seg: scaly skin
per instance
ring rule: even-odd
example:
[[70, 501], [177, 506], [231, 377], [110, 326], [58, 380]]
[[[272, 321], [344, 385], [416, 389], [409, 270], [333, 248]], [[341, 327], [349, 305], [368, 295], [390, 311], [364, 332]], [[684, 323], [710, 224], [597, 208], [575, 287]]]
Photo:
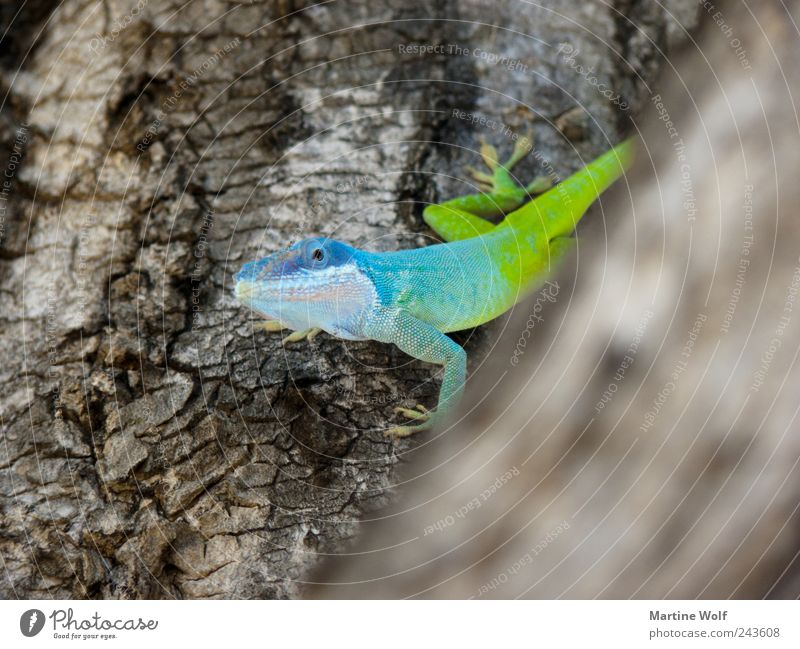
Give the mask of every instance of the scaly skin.
[[[506, 165], [499, 165], [495, 149], [484, 143], [480, 152], [492, 174], [472, 172], [481, 187], [490, 191], [465, 196], [425, 208], [423, 218], [447, 243], [416, 249], [382, 253], [367, 252], [327, 238], [310, 238], [259, 260], [245, 264], [236, 276], [235, 294], [240, 301], [269, 320], [261, 325], [270, 330], [293, 329], [285, 342], [309, 339], [321, 331], [349, 340], [371, 339], [394, 344], [417, 359], [444, 366], [444, 374], [436, 411], [395, 409], [418, 423], [391, 428], [386, 434], [405, 436], [429, 427], [460, 400], [466, 377], [466, 353], [445, 333], [482, 325], [505, 312], [545, 281], [561, 257], [573, 248], [575, 225], [598, 195], [622, 175], [633, 157], [633, 142], [625, 141], [552, 189], [529, 201], [531, 192], [547, 189], [547, 182], [539, 178], [524, 188], [514, 181], [508, 170], [531, 149], [528, 138], [520, 139]], [[509, 212], [497, 226], [485, 218]]]

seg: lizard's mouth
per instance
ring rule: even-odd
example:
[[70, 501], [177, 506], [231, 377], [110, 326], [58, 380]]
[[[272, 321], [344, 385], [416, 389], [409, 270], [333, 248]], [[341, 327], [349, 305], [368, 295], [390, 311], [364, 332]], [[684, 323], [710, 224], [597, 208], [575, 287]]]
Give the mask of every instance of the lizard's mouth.
[[234, 290], [235, 296], [239, 302], [262, 316], [269, 319], [274, 319], [274, 315], [266, 312], [262, 307], [261, 293], [260, 288], [257, 282], [242, 280], [235, 282]]
[[304, 277], [297, 278], [281, 278], [270, 281], [256, 281], [240, 280], [236, 282], [234, 289], [236, 297], [244, 303], [254, 300], [267, 300], [281, 302], [301, 302], [312, 301], [321, 297], [325, 294], [327, 286], [323, 285], [315, 286], [309, 283], [308, 279]]
[[327, 285], [318, 286], [310, 285], [306, 279], [302, 278], [282, 278], [272, 281], [254, 281], [247, 279], [239, 279], [234, 286], [234, 292], [238, 302], [267, 317], [278, 318], [279, 314], [303, 305], [313, 304], [330, 297], [331, 289]]

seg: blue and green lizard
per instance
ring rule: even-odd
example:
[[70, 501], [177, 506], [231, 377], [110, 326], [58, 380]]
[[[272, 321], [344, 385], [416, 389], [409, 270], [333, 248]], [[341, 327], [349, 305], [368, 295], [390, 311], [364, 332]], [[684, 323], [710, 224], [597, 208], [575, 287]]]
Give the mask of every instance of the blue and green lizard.
[[[445, 333], [476, 327], [498, 317], [542, 284], [562, 257], [574, 248], [573, 229], [596, 197], [622, 175], [631, 162], [634, 146], [631, 140], [624, 141], [554, 187], [531, 200], [531, 194], [546, 188], [541, 178], [523, 187], [509, 174], [512, 167], [532, 149], [529, 137], [518, 139], [511, 157], [502, 165], [494, 148], [484, 142], [480, 153], [491, 174], [471, 170], [482, 191], [426, 207], [422, 218], [446, 243], [414, 249], [378, 253], [356, 249], [344, 243], [322, 237], [308, 238], [286, 249], [245, 264], [235, 276], [236, 298], [268, 321], [260, 324], [269, 331], [294, 330], [283, 342], [310, 339], [321, 331], [346, 340], [370, 339], [397, 345], [401, 350], [417, 359], [444, 366], [437, 410], [395, 408], [415, 423], [391, 428], [387, 434], [403, 437], [430, 427], [461, 399], [466, 378], [466, 351]], [[504, 214], [505, 218], [497, 226], [487, 219]]]

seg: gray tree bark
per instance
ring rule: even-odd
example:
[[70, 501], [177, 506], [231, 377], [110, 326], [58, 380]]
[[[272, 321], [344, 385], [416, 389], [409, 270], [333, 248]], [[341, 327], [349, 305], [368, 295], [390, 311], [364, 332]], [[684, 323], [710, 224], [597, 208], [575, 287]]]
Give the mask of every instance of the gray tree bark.
[[[319, 337], [309, 344], [283, 348], [278, 335], [255, 330], [252, 316], [231, 297], [231, 277], [242, 263], [309, 235], [324, 234], [376, 250], [425, 245], [434, 239], [419, 217], [425, 203], [469, 191], [462, 165], [478, 165], [478, 135], [509, 151], [511, 135], [533, 130], [536, 150], [517, 171], [522, 179], [549, 172], [563, 178], [617, 141], [632, 115], [647, 105], [650, 85], [695, 18], [696, 5], [688, 0], [596, 2], [401, 2], [172, 2], [67, 0], [59, 5], [35, 1], [3, 9], [1, 131], [4, 157], [0, 261], [0, 547], [3, 597], [184, 597], [296, 597], [322, 556], [340, 553], [396, 494], [410, 489], [398, 467], [417, 463], [429, 450], [429, 437], [393, 442], [382, 431], [394, 423], [393, 406], [420, 401], [433, 406], [438, 386], [430, 366], [411, 361], [392, 346]], [[505, 320], [460, 336], [477, 371], [509, 323]], [[552, 401], [568, 414], [562, 440], [575, 440], [585, 421], [563, 398]], [[581, 309], [561, 341], [561, 355], [577, 344], [585, 312]], [[598, 90], [601, 82], [630, 107], [624, 111]], [[637, 371], [645, 369], [650, 347], [637, 358]], [[575, 48], [569, 63], [562, 43]]]

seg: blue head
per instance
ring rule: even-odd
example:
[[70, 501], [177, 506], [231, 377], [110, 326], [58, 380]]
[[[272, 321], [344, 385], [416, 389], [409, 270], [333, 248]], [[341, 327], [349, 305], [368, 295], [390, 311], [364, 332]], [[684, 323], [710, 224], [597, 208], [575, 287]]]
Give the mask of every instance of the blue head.
[[300, 330], [317, 327], [340, 337], [354, 339], [361, 338], [358, 326], [362, 316], [376, 301], [376, 292], [373, 283], [359, 265], [358, 259], [361, 252], [343, 243], [321, 237], [304, 239], [286, 249], [245, 264], [235, 276], [235, 293], [239, 301], [267, 318], [279, 321], [291, 329]]

